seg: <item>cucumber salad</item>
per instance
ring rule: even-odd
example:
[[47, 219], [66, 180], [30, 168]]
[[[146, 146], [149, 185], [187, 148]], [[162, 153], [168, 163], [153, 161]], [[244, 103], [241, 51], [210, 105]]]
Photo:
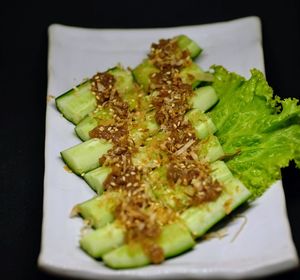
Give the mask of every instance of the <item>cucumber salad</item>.
[[115, 269], [130, 268], [162, 263], [166, 259], [193, 249], [198, 238], [202, 236], [214, 225], [240, 205], [258, 198], [273, 183], [280, 178], [280, 168], [287, 166], [291, 160], [300, 168], [300, 107], [297, 99], [288, 98], [283, 100], [274, 95], [263, 74], [257, 69], [251, 70], [251, 77], [247, 79], [220, 66], [214, 65], [206, 72], [194, 60], [203, 52], [198, 44], [184, 34], [168, 39], [162, 39], [152, 44], [147, 57], [133, 69], [127, 69], [119, 64], [94, 76], [56, 98], [56, 106], [65, 118], [75, 125], [75, 133], [83, 142], [60, 152], [62, 159], [71, 171], [81, 177], [95, 192], [94, 197], [73, 207], [72, 216], [80, 216], [84, 221], [84, 227], [81, 233], [80, 246], [90, 257], [103, 261], [105, 265]]

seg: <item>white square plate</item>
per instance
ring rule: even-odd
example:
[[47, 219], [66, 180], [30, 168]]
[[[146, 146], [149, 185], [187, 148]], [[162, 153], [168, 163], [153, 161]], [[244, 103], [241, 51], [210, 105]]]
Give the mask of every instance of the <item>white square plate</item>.
[[227, 22], [197, 26], [190, 26], [170, 28], [123, 30], [119, 29], [102, 30], [68, 27], [54, 24], [49, 29], [49, 61], [48, 102], [46, 120], [45, 166], [44, 191], [44, 211], [42, 237], [42, 247], [38, 262], [40, 267], [50, 272], [66, 276], [94, 279], [154, 279], [245, 278], [267, 275], [295, 267], [298, 263], [298, 258], [292, 241], [286, 212], [285, 201], [281, 181], [276, 182], [265, 194], [242, 213], [243, 217], [234, 219], [224, 225], [227, 235], [221, 239], [200, 240], [194, 250], [169, 260], [160, 265], [153, 265], [138, 269], [114, 270], [105, 267], [102, 262], [96, 261], [85, 254], [79, 247], [79, 238], [82, 219], [69, 219], [70, 211], [74, 205], [92, 197], [94, 194], [83, 180], [73, 174], [67, 173], [59, 155], [60, 151], [80, 142], [74, 135], [74, 126], [59, 115], [55, 107], [53, 96], [57, 96], [80, 82], [84, 77], [91, 77], [96, 71], [104, 71], [120, 62], [125, 66], [135, 67], [146, 55], [151, 43], [161, 38], [168, 38], [180, 34], [187, 34], [205, 49], [198, 62], [205, 70], [213, 64], [221, 64], [230, 70], [249, 77], [249, 69], [255, 67], [263, 71], [264, 69], [260, 21], [255, 16]]

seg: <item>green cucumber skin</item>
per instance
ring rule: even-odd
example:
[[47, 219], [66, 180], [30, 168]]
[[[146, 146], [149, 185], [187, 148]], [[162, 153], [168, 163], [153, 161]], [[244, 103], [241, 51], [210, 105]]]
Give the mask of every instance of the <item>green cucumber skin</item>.
[[[195, 244], [194, 240], [190, 233], [183, 223], [176, 222], [175, 223], [166, 225], [163, 228], [160, 237], [154, 242], [161, 247], [164, 253], [164, 257], [167, 258], [173, 257], [193, 248]], [[141, 267], [147, 265], [151, 263], [151, 261], [145, 252], [141, 244], [132, 242], [128, 244], [123, 245], [118, 248], [107, 253], [103, 255], [103, 260], [106, 265], [112, 268], [118, 269], [133, 268]]]
[[[207, 203], [197, 207], [192, 207], [185, 211], [181, 216], [183, 223], [175, 223], [164, 226], [161, 236], [156, 240], [157, 244], [163, 248], [165, 258], [173, 257], [190, 249], [195, 245], [194, 238], [198, 238], [207, 232], [210, 228], [251, 196], [251, 194], [243, 185], [240, 181], [234, 178], [224, 162], [218, 161], [212, 164], [213, 173], [216, 179], [225, 184], [225, 189], [222, 195], [215, 201]], [[119, 242], [116, 249], [108, 250], [104, 253], [100, 250], [89, 252], [92, 256], [102, 257], [105, 264], [112, 268], [119, 269], [139, 267], [150, 264], [150, 260], [143, 250], [141, 244], [124, 244], [124, 239], [123, 242]], [[110, 248], [112, 248], [115, 240], [103, 239], [101, 244], [105, 243]], [[92, 246], [90, 243], [88, 248], [98, 248], [99, 245]], [[225, 206], [231, 200], [231, 204], [227, 210]], [[90, 238], [92, 244], [95, 238]]]
[[[217, 205], [209, 204], [203, 206], [203, 208], [197, 207], [199, 208], [191, 208], [185, 211], [181, 216], [181, 217], [186, 223], [192, 234], [196, 238], [203, 236], [210, 228], [216, 224], [232, 211], [234, 210], [243, 203], [247, 201], [251, 197], [251, 193], [247, 192], [241, 195], [239, 199], [235, 200], [230, 212], [226, 213], [223, 205], [233, 197], [228, 196], [224, 196], [218, 199], [219, 206], [217, 210], [213, 213], [208, 213]], [[204, 215], [207, 213], [208, 217]]]
[[98, 229], [92, 230], [88, 233], [84, 234], [80, 240], [80, 247], [88, 254], [94, 258], [101, 258], [104, 254], [109, 252], [116, 248], [120, 247], [125, 241], [125, 235], [123, 227], [122, 228], [116, 221], [112, 223]]
[[[139, 119], [135, 121], [133, 127], [130, 127], [130, 138], [132, 138], [137, 145], [141, 144], [146, 138], [151, 136], [155, 134], [160, 128], [155, 120], [155, 116], [152, 112], [148, 112], [143, 119]], [[90, 139], [89, 132], [96, 127], [102, 123], [104, 123], [113, 117], [111, 113], [107, 110], [103, 109], [99, 109], [99, 111], [97, 111], [84, 118], [75, 128], [75, 131], [77, 135], [81, 140], [86, 141]], [[147, 131], [139, 131], [139, 128], [145, 128]]]
[[90, 139], [89, 132], [90, 131], [98, 125], [96, 120], [92, 120], [90, 121], [94, 123], [92, 124], [91, 125], [91, 129], [86, 129], [86, 126], [81, 123], [85, 120], [90, 117], [88, 115], [87, 117], [82, 120], [82, 121], [78, 123], [74, 130], [75, 130], [75, 133], [80, 140], [85, 141], [89, 140]]
[[[61, 99], [65, 97], [73, 94], [74, 90], [74, 88], [72, 88], [62, 94], [55, 98], [56, 106], [57, 104], [57, 102]], [[88, 81], [85, 81], [77, 85], [76, 87], [79, 88], [86, 85], [90, 83], [90, 80], [86, 80]]]
[[145, 266], [151, 263], [150, 259], [145, 253], [141, 244], [137, 243], [131, 243], [129, 244], [122, 245], [122, 246], [103, 255], [102, 259], [105, 265], [111, 268], [117, 269], [136, 268]]
[[[88, 80], [69, 90], [56, 98], [55, 100], [57, 109], [61, 112], [66, 119], [70, 121], [76, 125], [85, 117], [90, 113], [94, 111], [97, 107], [97, 101], [91, 90], [91, 80]], [[135, 91], [134, 79], [133, 78], [132, 73], [118, 66], [106, 71], [116, 78], [116, 87], [118, 91], [122, 96], [124, 100], [128, 102], [130, 110], [135, 110], [138, 104], [136, 100], [137, 94]], [[88, 96], [83, 100], [79, 100], [84, 98], [80, 95], [80, 91], [84, 92], [84, 96]], [[69, 98], [71, 98], [71, 101], [64, 103]], [[76, 102], [76, 96], [78, 96], [77, 100], [81, 102]], [[69, 105], [73, 103], [73, 108]], [[74, 107], [74, 103], [79, 103]]]
[[186, 50], [189, 51], [191, 58], [194, 59], [200, 55], [203, 50], [197, 43], [187, 36], [185, 35], [180, 35], [176, 37], [176, 38], [178, 45], [182, 50]]
[[[151, 60], [146, 59], [140, 64], [135, 68], [133, 69], [132, 74], [136, 82], [144, 88], [144, 90], [148, 91], [149, 89], [150, 77], [151, 74], [159, 72], [159, 70], [149, 61]], [[191, 84], [193, 88], [195, 88], [203, 81], [207, 80], [209, 75], [201, 70], [201, 69], [197, 64], [193, 63], [192, 64], [192, 65], [181, 70], [179, 74], [179, 75], [185, 83], [190, 84]], [[191, 80], [190, 77], [194, 77]]]
[[[184, 224], [172, 224], [164, 226], [161, 236], [156, 242], [164, 249], [165, 258], [175, 256], [192, 248], [195, 244], [194, 238], [200, 237], [208, 231], [211, 227], [245, 201], [250, 197], [250, 193], [238, 180], [234, 178], [224, 162], [218, 161], [211, 164], [214, 177], [225, 185], [225, 191], [217, 201], [207, 203], [198, 207], [192, 207], [185, 211], [181, 216]], [[116, 226], [114, 222], [99, 230], [93, 231], [84, 236], [80, 242], [82, 248], [90, 255], [95, 258], [102, 257], [105, 264], [110, 267], [118, 269], [138, 267], [147, 265], [151, 262], [140, 245], [124, 244], [124, 234], [123, 229], [115, 230]], [[231, 200], [230, 210], [226, 210], [225, 204]]]
[[[144, 89], [144, 90], [148, 91], [149, 87], [150, 79], [150, 75], [154, 73], [160, 71], [147, 59], [146, 58], [143, 62], [133, 69], [132, 73], [134, 78], [137, 83], [141, 85]], [[175, 38], [177, 41], [179, 48], [184, 51], [184, 50], [188, 50], [192, 59], [194, 59], [198, 56], [199, 56], [202, 51], [202, 49], [198, 44], [188, 37], [184, 35], [180, 35]], [[194, 81], [193, 87], [196, 87], [199, 83], [196, 81]], [[194, 69], [193, 72], [194, 74]]]
[[158, 245], [162, 247], [164, 254], [165, 258], [169, 258], [175, 256], [176, 256], [188, 250], [192, 249], [195, 245], [196, 244], [192, 236], [187, 228], [184, 223], [178, 222], [174, 222], [176, 223], [169, 224], [164, 226], [161, 234], [157, 241]]
[[[62, 114], [65, 118], [74, 124], [79, 123], [85, 116], [91, 112], [96, 109], [97, 105], [96, 98], [89, 89], [90, 85], [90, 80], [84, 82], [72, 89], [59, 96], [55, 99], [56, 107]], [[76, 105], [74, 109], [74, 103], [76, 104], [78, 101], [79, 107]], [[73, 103], [73, 108], [69, 105]], [[66, 104], [66, 100], [68, 101]]]
[[211, 164], [213, 170], [211, 175], [216, 179], [223, 184], [224, 188], [223, 192], [217, 200], [212, 202], [208, 202], [204, 204], [197, 207], [192, 207], [187, 210], [181, 214], [181, 217], [195, 238], [201, 237], [204, 234], [214, 225], [240, 205], [245, 202], [251, 197], [251, 193], [238, 179], [234, 178], [230, 171], [224, 162], [220, 161], [217, 161]]

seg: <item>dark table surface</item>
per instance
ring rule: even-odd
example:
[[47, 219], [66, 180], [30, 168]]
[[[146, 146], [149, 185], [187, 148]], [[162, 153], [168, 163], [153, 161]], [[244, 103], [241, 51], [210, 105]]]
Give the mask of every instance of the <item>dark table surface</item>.
[[[11, 1], [0, 8], [1, 63], [1, 116], [0, 120], [1, 146], [0, 174], [1, 178], [0, 203], [0, 271], [1, 279], [60, 279], [42, 272], [37, 267], [37, 259], [40, 247], [43, 194], [45, 110], [47, 79], [47, 27], [52, 23], [60, 23], [68, 25], [98, 28], [127, 28], [160, 27], [200, 24], [228, 20], [251, 15], [259, 16], [262, 21], [264, 51], [267, 77], [276, 94], [282, 97], [299, 97], [299, 81], [300, 77], [299, 64], [300, 37], [299, 20], [299, 1], [255, 1], [202, 1], [174, 1], [157, 3], [152, 1], [123, 1], [119, 3], [115, 1], [73, 1], [63, 5], [63, 1], [49, 1], [32, 4], [27, 1], [16, 3]], [[300, 172], [294, 168], [293, 165], [283, 170], [283, 182], [285, 189], [287, 208], [293, 237], [298, 253], [300, 252]], [[296, 270], [273, 276], [269, 279], [300, 279], [300, 270]]]

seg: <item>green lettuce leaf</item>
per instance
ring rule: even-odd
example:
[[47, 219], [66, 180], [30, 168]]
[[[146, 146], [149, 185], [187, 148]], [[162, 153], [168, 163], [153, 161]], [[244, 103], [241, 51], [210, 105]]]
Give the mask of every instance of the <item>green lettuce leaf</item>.
[[277, 96], [274, 96], [271, 88], [268, 84], [262, 72], [256, 69], [252, 69], [250, 79], [246, 80], [242, 77], [234, 73], [229, 72], [224, 68], [220, 66], [213, 66], [214, 74], [214, 80], [213, 85], [219, 97], [219, 102], [209, 113], [217, 129], [216, 135], [223, 147], [224, 151], [228, 156], [227, 164], [235, 176], [237, 176], [252, 192], [254, 197], [261, 195], [273, 182], [281, 177], [280, 168], [288, 166], [290, 161], [294, 160], [298, 168], [300, 168], [300, 107], [297, 99], [290, 98], [282, 100]]

